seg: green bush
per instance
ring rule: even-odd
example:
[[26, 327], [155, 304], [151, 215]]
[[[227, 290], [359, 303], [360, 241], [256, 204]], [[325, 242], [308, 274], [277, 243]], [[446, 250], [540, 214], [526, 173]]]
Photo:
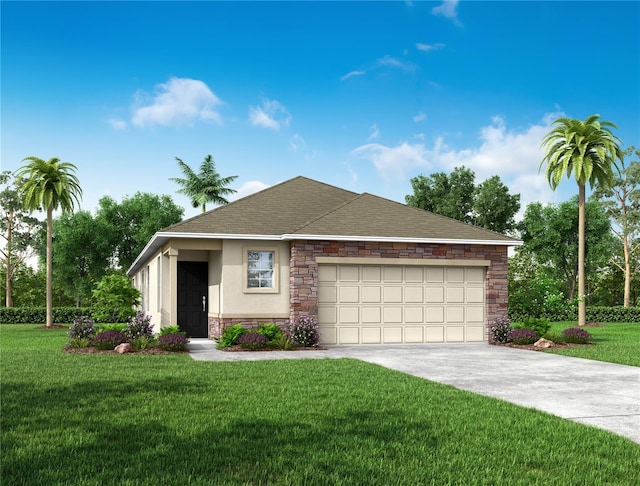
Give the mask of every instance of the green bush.
[[223, 333], [219, 338], [217, 347], [222, 348], [229, 347], [238, 344], [238, 340], [241, 335], [245, 334], [247, 330], [243, 328], [241, 322], [226, 328]]
[[[126, 322], [134, 316], [136, 312], [132, 309], [139, 304], [141, 295], [139, 291], [133, 287], [129, 278], [122, 274], [115, 273], [113, 274], [105, 275], [98, 283], [92, 295], [95, 303], [95, 319], [101, 322]], [[119, 320], [113, 319], [116, 315], [120, 318]], [[124, 321], [120, 320], [124, 317]]]
[[110, 331], [114, 331], [119, 332], [124, 334], [127, 327], [127, 325], [125, 324], [113, 323], [105, 323], [107, 324], [102, 324], [98, 326], [100, 332]]
[[[106, 313], [98, 313], [99, 319], [96, 315], [96, 309], [88, 307], [53, 307], [53, 320], [55, 324], [70, 324], [75, 320], [81, 317], [88, 317], [92, 319], [97, 323], [114, 322], [127, 322], [132, 311], [127, 312], [125, 316], [117, 310], [112, 310]], [[0, 307], [0, 324], [35, 324], [44, 325], [46, 321], [46, 307]]]
[[283, 332], [281, 335], [268, 343], [268, 346], [274, 348], [284, 350], [289, 350], [293, 348], [293, 344], [291, 338]]
[[529, 329], [534, 331], [540, 336], [545, 335], [551, 328], [551, 323], [547, 319], [543, 318], [538, 318], [528, 317], [521, 320], [523, 321], [512, 326], [515, 329]]
[[[640, 323], [640, 307], [630, 307], [616, 306], [612, 307], [600, 306], [587, 306], [586, 313], [587, 322], [635, 322]], [[559, 306], [553, 309], [548, 310], [544, 313], [527, 313], [521, 308], [512, 305], [511, 296], [509, 297], [509, 316], [512, 322], [521, 322], [529, 317], [542, 317], [552, 322], [565, 321], [574, 321], [578, 319], [577, 304], [568, 304], [563, 307]]]
[[178, 326], [166, 326], [168, 327], [161, 328], [159, 332], [159, 336], [162, 336], [168, 334], [180, 334], [186, 336], [186, 332], [181, 331]]
[[129, 340], [130, 344], [134, 350], [144, 350], [149, 349], [155, 346], [157, 341], [154, 336], [143, 335]]
[[267, 324], [260, 324], [256, 332], [266, 337], [269, 343], [277, 339], [284, 334], [278, 325], [274, 323]]

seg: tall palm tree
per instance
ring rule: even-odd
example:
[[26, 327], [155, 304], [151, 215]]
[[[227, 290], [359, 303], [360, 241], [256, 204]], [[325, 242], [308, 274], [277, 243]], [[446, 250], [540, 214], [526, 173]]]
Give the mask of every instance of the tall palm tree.
[[612, 133], [611, 128], [618, 128], [613, 122], [599, 121], [600, 115], [595, 114], [587, 117], [584, 121], [562, 117], [553, 122], [554, 127], [543, 139], [541, 145], [546, 152], [540, 166], [547, 164], [545, 174], [552, 190], [556, 189], [565, 173], [568, 179], [572, 173], [577, 182], [579, 191], [578, 266], [578, 323], [581, 327], [586, 324], [585, 278], [585, 188], [587, 181], [592, 188], [596, 185], [606, 187], [612, 183], [614, 176], [614, 166], [617, 170], [617, 160], [622, 158], [619, 138]]
[[236, 190], [226, 187], [239, 176], [220, 177], [215, 168], [215, 163], [211, 155], [207, 155], [202, 163], [200, 167], [200, 173], [196, 174], [187, 164], [183, 162], [180, 158], [176, 157], [179, 166], [186, 178], [170, 178], [170, 180], [175, 182], [183, 187], [177, 192], [185, 195], [190, 198], [194, 208], [201, 206], [203, 214], [206, 210], [206, 204], [210, 202], [221, 205], [229, 203], [224, 196], [236, 193]]
[[53, 327], [52, 250], [52, 219], [54, 210], [61, 209], [63, 213], [72, 212], [74, 207], [74, 202], [79, 204], [82, 193], [78, 179], [75, 174], [76, 166], [67, 162], [62, 162], [57, 158], [52, 158], [47, 161], [31, 156], [22, 160], [30, 162], [16, 171], [16, 180], [20, 180], [20, 191], [24, 208], [29, 211], [40, 210], [45, 210], [47, 215], [46, 260], [46, 327]]

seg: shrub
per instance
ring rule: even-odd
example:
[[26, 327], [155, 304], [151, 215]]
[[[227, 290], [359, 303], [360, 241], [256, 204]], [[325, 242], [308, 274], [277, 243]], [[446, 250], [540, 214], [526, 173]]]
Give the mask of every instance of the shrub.
[[252, 331], [242, 334], [238, 339], [238, 344], [244, 349], [251, 349], [255, 350], [264, 348], [268, 342], [268, 338], [262, 334]]
[[318, 346], [320, 337], [319, 334], [319, 329], [317, 320], [309, 316], [302, 316], [289, 325], [289, 333], [291, 337], [291, 340], [294, 346], [309, 347], [313, 347]]
[[256, 332], [266, 337], [269, 342], [271, 342], [275, 340], [284, 334], [282, 330], [277, 324], [273, 323], [267, 324], [260, 324]]
[[69, 339], [65, 345], [66, 348], [85, 348], [90, 346], [92, 342], [93, 341], [89, 338], [73, 337]]
[[509, 333], [509, 340], [515, 344], [524, 345], [533, 344], [539, 339], [539, 335], [534, 331], [530, 329], [512, 329]]
[[97, 319], [114, 321], [114, 315], [125, 316], [125, 321], [129, 319], [135, 315], [133, 307], [139, 304], [141, 295], [139, 291], [133, 287], [128, 277], [122, 274], [114, 273], [105, 276], [99, 281], [93, 293], [96, 308], [95, 313]]
[[117, 346], [122, 343], [127, 342], [126, 336], [121, 332], [110, 330], [106, 330], [108, 331], [103, 331], [96, 334], [93, 339], [93, 344], [97, 349], [104, 350], [113, 350]]
[[570, 343], [586, 344], [591, 342], [592, 338], [591, 334], [584, 329], [576, 328], [569, 328], [562, 331], [562, 336], [565, 342]]
[[223, 333], [220, 337], [218, 343], [218, 348], [223, 348], [231, 346], [238, 344], [238, 340], [241, 335], [247, 332], [247, 330], [243, 328], [241, 323], [238, 323], [229, 327], [225, 329]]
[[283, 332], [280, 336], [273, 340], [268, 343], [269, 346], [277, 349], [286, 350], [290, 350], [293, 346], [291, 339], [288, 335]]
[[124, 334], [127, 327], [127, 325], [125, 324], [113, 323], [108, 323], [106, 324], [102, 324], [98, 326], [99, 332], [110, 331], [116, 331]]
[[167, 334], [180, 334], [185, 336], [186, 338], [186, 332], [181, 331], [178, 326], [168, 326], [161, 329], [160, 328], [159, 336], [161, 336]]
[[188, 341], [187, 337], [183, 334], [162, 334], [158, 339], [158, 344], [160, 348], [166, 351], [177, 352], [186, 350]]
[[144, 350], [149, 349], [155, 346], [156, 340], [154, 336], [142, 336], [129, 340], [129, 341], [133, 349], [138, 350]]
[[551, 323], [547, 319], [543, 318], [525, 317], [521, 323], [513, 325], [513, 329], [529, 329], [534, 331], [540, 336], [545, 335], [551, 328]]
[[560, 333], [552, 331], [549, 331], [543, 335], [544, 338], [551, 341], [555, 343], [560, 343], [564, 342], [564, 338]]
[[137, 311], [134, 317], [128, 323], [124, 332], [129, 340], [135, 340], [142, 337], [153, 337], [153, 324], [150, 323], [151, 315], [145, 315], [143, 311]]
[[509, 334], [512, 329], [509, 319], [506, 317], [499, 317], [492, 323], [489, 329], [489, 336], [490, 342], [497, 343], [504, 343], [509, 342], [510, 338]]
[[95, 335], [96, 331], [94, 327], [94, 321], [90, 318], [86, 316], [82, 316], [75, 319], [72, 324], [68, 331], [67, 336], [71, 339], [90, 339]]

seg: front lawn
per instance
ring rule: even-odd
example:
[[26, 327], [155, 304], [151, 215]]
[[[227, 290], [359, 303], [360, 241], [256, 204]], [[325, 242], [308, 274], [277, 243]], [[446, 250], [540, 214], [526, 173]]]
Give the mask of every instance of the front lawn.
[[87, 355], [62, 353], [66, 331], [40, 330], [28, 325], [4, 325], [0, 326], [1, 414], [1, 485], [54, 484], [113, 485], [204, 484], [342, 484], [355, 485], [424, 484], [609, 484], [640, 484], [640, 445], [604, 431], [355, 360], [294, 360], [220, 363], [194, 361], [187, 355]]
[[[548, 352], [570, 356], [634, 366], [640, 366], [640, 323], [607, 323], [600, 327], [585, 327], [584, 329], [593, 335], [593, 345], [583, 347], [550, 349]], [[552, 332], [559, 333], [570, 327], [577, 327], [575, 322], [559, 322], [552, 325]]]

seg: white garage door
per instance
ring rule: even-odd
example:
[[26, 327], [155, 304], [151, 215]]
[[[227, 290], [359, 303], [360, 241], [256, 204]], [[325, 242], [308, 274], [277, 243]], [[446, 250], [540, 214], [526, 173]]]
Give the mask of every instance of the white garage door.
[[443, 342], [481, 342], [485, 340], [485, 269], [481, 267], [451, 267], [383, 265], [341, 265], [319, 264], [318, 313], [322, 344], [387, 344]]

